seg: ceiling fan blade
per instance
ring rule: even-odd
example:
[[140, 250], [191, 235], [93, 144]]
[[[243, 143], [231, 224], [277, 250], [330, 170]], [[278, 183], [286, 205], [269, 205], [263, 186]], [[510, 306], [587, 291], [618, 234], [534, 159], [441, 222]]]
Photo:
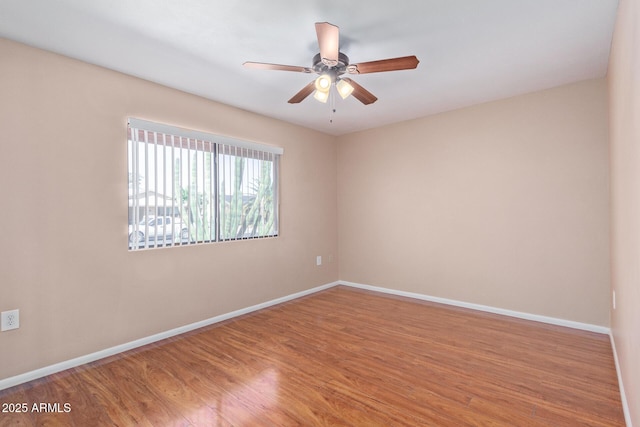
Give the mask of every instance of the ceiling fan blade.
[[342, 79], [351, 85], [354, 89], [352, 93], [352, 97], [353, 96], [365, 105], [371, 104], [377, 101], [377, 97], [368, 91], [351, 79], [342, 77]]
[[338, 64], [339, 54], [339, 27], [326, 22], [315, 24], [319, 48], [320, 50], [320, 56], [323, 63], [328, 66], [334, 66]]
[[315, 90], [315, 80], [314, 80], [307, 85], [290, 99], [288, 103], [292, 104], [299, 103], [305, 99], [308, 96]]
[[347, 71], [352, 74], [360, 74], [393, 71], [398, 70], [415, 69], [420, 61], [413, 55], [411, 56], [401, 57], [355, 64], [351, 64], [347, 67]]
[[256, 62], [246, 62], [242, 65], [251, 69], [274, 70], [288, 71], [308, 73], [314, 72], [311, 68], [299, 66], [295, 66], [275, 64], [264, 63]]

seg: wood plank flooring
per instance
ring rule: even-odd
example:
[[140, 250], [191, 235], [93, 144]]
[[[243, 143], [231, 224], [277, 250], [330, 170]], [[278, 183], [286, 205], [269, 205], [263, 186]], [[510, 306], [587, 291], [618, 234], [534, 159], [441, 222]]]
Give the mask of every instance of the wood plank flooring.
[[[625, 426], [609, 337], [603, 335], [338, 286], [306, 297], [208, 327], [0, 392], [1, 406], [26, 403], [29, 409], [26, 413], [0, 413], [1, 426], [386, 426]], [[33, 412], [33, 404], [48, 403], [54, 412]]]

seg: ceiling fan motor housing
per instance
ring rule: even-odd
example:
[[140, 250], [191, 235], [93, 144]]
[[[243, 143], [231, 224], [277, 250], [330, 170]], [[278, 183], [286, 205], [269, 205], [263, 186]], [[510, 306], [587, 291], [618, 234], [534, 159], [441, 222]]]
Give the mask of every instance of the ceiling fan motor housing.
[[315, 73], [320, 74], [329, 74], [333, 80], [337, 77], [343, 74], [348, 71], [349, 60], [348, 56], [339, 51], [337, 65], [327, 65], [322, 59], [320, 53], [316, 54], [313, 59], [313, 64], [312, 68]]

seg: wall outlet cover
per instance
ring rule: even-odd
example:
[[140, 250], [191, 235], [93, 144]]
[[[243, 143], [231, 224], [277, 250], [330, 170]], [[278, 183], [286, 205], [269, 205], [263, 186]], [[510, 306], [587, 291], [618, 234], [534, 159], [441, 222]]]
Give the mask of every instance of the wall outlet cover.
[[0, 331], [7, 331], [19, 328], [19, 310], [17, 309], [15, 310], [5, 311], [0, 313]]

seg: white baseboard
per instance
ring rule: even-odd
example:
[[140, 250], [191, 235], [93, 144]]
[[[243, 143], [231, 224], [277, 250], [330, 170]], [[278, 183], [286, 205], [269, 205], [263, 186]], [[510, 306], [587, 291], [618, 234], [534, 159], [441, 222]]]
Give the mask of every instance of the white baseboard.
[[[275, 305], [318, 292], [338, 285], [342, 285], [379, 292], [461, 307], [514, 317], [605, 334], [610, 334], [610, 330], [606, 327], [520, 312], [431, 296], [345, 281], [337, 281], [296, 293], [221, 315], [119, 345], [86, 355], [4, 379], [0, 380], [0, 390], [1, 390], [101, 359], [184, 333]], [[620, 383], [622, 393], [622, 383]]]
[[633, 427], [628, 403], [625, 392], [614, 339], [612, 334], [610, 328], [597, 325], [588, 324], [572, 321], [520, 312], [453, 300], [409, 292], [345, 281], [338, 281], [341, 285], [395, 295], [466, 308], [540, 322], [609, 335], [611, 342], [621, 398], [625, 421], [627, 427]]
[[616, 370], [621, 398], [626, 425], [628, 427], [632, 427], [632, 423], [631, 418], [630, 411], [624, 388], [618, 357], [614, 338], [612, 333], [609, 334], [613, 353]]
[[221, 315], [146, 337], [62, 362], [4, 379], [0, 380], [0, 390], [6, 389], [14, 386], [88, 363], [111, 356], [155, 342], [223, 321], [305, 296], [336, 286], [340, 282], [334, 282], [303, 291]]
[[337, 283], [347, 286], [389, 294], [433, 302], [476, 310], [518, 318], [556, 325], [599, 333], [606, 334], [610, 334], [610, 329], [607, 327], [544, 316], [521, 312], [454, 300], [410, 292], [345, 281], [340, 281]]

